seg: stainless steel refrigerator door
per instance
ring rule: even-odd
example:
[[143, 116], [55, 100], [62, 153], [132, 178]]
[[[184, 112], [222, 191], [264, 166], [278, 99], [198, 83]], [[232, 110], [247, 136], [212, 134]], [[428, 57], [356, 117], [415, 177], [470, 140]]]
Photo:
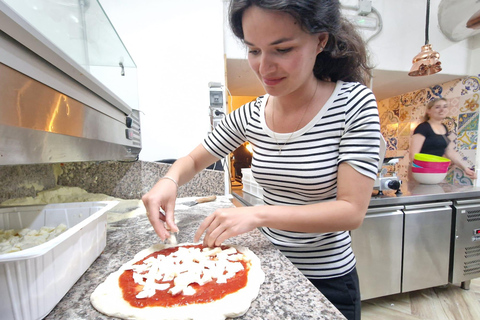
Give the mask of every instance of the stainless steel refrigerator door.
[[357, 264], [357, 271], [359, 276], [361, 296], [362, 300], [374, 298], [401, 292], [402, 239], [403, 233], [403, 206], [394, 206], [390, 207], [370, 208], [361, 227], [351, 232], [353, 250], [356, 256]]
[[451, 226], [452, 212], [451, 201], [446, 202], [430, 203], [406, 206], [404, 211], [405, 213], [405, 222], [403, 272], [402, 292], [406, 292], [448, 284]]
[[453, 226], [452, 253], [452, 264], [450, 278], [450, 283], [458, 283], [480, 277], [480, 199], [472, 199], [468, 200], [456, 200], [454, 205], [455, 211], [455, 225]]

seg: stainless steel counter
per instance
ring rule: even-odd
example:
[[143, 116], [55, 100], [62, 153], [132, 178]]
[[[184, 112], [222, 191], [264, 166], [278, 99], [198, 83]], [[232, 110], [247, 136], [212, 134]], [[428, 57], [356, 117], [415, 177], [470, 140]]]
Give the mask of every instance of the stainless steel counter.
[[[370, 203], [370, 207], [374, 207], [394, 205], [404, 205], [428, 202], [451, 200], [458, 200], [474, 198], [480, 198], [480, 187], [470, 186], [461, 186], [446, 184], [445, 183], [433, 185], [420, 184], [416, 182], [403, 183], [399, 194], [392, 190], [383, 191], [383, 195], [378, 195], [378, 191], [373, 191]], [[240, 189], [235, 189], [232, 193], [240, 202], [247, 206], [263, 205], [263, 200], [244, 192]]]
[[470, 186], [464, 186], [452, 185], [444, 183], [432, 185], [420, 184], [415, 182], [402, 183], [401, 192], [397, 194], [394, 190], [384, 191], [382, 195], [378, 195], [376, 190], [372, 196], [370, 203], [370, 207], [374, 207], [392, 205], [403, 205], [427, 202], [450, 200], [459, 200], [463, 199], [476, 198], [480, 197], [480, 187]]
[[[359, 275], [362, 300], [421, 289], [444, 285], [453, 280], [462, 281], [462, 287], [468, 287], [468, 281], [480, 274], [472, 272], [470, 266], [477, 266], [480, 246], [476, 244], [477, 237], [472, 240], [472, 231], [480, 230], [477, 216], [480, 201], [462, 209], [460, 215], [454, 204], [460, 201], [469, 203], [475, 199], [480, 199], [480, 188], [471, 186], [458, 186], [446, 184], [427, 185], [410, 182], [402, 185], [401, 192], [397, 194], [394, 190], [385, 191], [380, 196], [376, 190], [372, 195], [368, 211], [361, 227], [351, 231], [352, 245], [357, 261], [357, 270]], [[262, 200], [240, 190], [235, 190], [234, 195], [245, 205], [263, 205]], [[466, 257], [467, 250], [474, 251], [468, 257], [468, 264], [464, 263], [465, 258], [456, 260], [456, 268], [453, 268], [452, 256]], [[468, 207], [475, 217], [468, 220], [465, 216], [469, 215]], [[475, 221], [466, 227], [466, 220]], [[453, 251], [453, 244], [457, 248]]]

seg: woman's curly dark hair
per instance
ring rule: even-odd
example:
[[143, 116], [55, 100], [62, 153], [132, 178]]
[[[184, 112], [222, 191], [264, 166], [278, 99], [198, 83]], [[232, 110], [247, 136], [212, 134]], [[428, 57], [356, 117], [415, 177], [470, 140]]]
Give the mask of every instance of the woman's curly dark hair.
[[334, 82], [340, 80], [350, 82], [359, 82], [367, 86], [371, 76], [371, 68], [368, 63], [367, 53], [365, 43], [353, 25], [340, 14], [340, 4], [338, 0], [232, 0], [230, 5], [229, 14], [230, 25], [233, 32], [239, 39], [244, 40], [242, 21], [244, 11], [251, 6], [288, 13], [296, 20], [305, 31], [312, 34], [316, 33], [327, 32], [330, 37], [323, 51], [317, 55], [316, 61], [313, 71], [317, 79]]

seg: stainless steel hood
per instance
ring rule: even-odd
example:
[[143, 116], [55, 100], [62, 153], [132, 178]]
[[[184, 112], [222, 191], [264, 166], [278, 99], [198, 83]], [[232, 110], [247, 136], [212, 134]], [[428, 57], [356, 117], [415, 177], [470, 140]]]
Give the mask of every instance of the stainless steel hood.
[[134, 110], [75, 61], [61, 51], [31, 25], [1, 0], [0, 1], [0, 165], [112, 160], [136, 160], [141, 149], [140, 123], [138, 110]]

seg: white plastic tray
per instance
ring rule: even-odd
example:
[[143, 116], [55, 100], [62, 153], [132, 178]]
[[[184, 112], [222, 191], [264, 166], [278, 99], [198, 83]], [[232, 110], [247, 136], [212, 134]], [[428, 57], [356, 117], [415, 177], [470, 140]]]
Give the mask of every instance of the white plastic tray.
[[246, 181], [242, 181], [243, 187], [243, 191], [261, 199], [263, 199], [263, 188], [254, 181], [249, 181], [251, 182]]
[[43, 226], [55, 227], [62, 223], [69, 228], [57, 237], [43, 244], [17, 252], [0, 255], [0, 319], [6, 319], [23, 320], [42, 319], [49, 313], [101, 253], [106, 245], [106, 231], [107, 219], [106, 212], [116, 205], [118, 201], [107, 201], [103, 202], [89, 202], [54, 204], [6, 208], [0, 209], [0, 229], [39, 229]]

